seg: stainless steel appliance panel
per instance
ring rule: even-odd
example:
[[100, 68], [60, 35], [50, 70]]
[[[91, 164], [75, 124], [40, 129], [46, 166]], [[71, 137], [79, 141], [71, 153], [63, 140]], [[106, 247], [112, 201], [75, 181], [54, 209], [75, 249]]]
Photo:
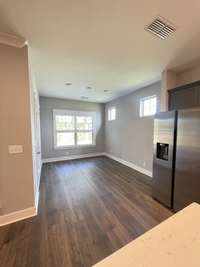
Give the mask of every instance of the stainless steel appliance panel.
[[163, 112], [156, 114], [154, 121], [154, 146], [153, 169], [153, 197], [162, 203], [172, 209], [173, 194], [172, 193], [173, 188], [174, 170], [174, 157], [175, 141], [176, 137], [175, 135], [176, 127], [177, 111], [171, 111], [169, 112]]
[[180, 110], [178, 116], [177, 139], [176, 167], [175, 177], [174, 200], [174, 209], [177, 211], [185, 207], [191, 203], [195, 201], [200, 203], [200, 109], [186, 110]]

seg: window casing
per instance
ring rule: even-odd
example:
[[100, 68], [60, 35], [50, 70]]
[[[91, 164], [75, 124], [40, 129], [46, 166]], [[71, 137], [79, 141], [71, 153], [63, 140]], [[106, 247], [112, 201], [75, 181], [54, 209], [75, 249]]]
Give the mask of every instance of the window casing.
[[70, 110], [53, 110], [54, 133], [54, 147], [57, 149], [67, 148], [71, 148], [81, 146], [94, 146], [96, 137], [96, 116], [95, 112], [74, 111]]
[[153, 96], [151, 96], [140, 99], [140, 117], [153, 116], [157, 111], [157, 98], [154, 94]]
[[116, 107], [109, 107], [108, 110], [108, 121], [112, 121], [116, 119]]

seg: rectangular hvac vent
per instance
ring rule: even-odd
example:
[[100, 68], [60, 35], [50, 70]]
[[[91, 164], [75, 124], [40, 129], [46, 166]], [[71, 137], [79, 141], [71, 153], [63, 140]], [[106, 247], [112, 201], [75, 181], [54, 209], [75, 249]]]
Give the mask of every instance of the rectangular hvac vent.
[[166, 21], [162, 18], [161, 17], [157, 17], [151, 24], [146, 27], [146, 30], [157, 36], [162, 39], [166, 39], [172, 34], [175, 32], [175, 27], [170, 23]]

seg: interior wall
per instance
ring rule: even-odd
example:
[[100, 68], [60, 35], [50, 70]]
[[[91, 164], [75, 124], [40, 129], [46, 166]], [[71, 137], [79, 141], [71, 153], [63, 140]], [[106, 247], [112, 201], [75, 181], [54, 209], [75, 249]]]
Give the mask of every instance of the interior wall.
[[[141, 98], [153, 95], [157, 95], [158, 105], [158, 111], [159, 109], [160, 99], [161, 83], [159, 82], [154, 84], [136, 91], [128, 95], [119, 98], [106, 104], [105, 123], [106, 152], [114, 156], [124, 160], [132, 163], [151, 172], [152, 172], [153, 152], [153, 116], [145, 117], [140, 118], [139, 114], [140, 108], [139, 106]], [[114, 121], [108, 121], [107, 116], [108, 107], [115, 106], [117, 111], [116, 120]]]
[[200, 80], [200, 66], [196, 66], [194, 67], [189, 69], [181, 72], [179, 73], [177, 73], [176, 82], [177, 86], [179, 86], [193, 82], [198, 81]]
[[[53, 158], [63, 157], [75, 155], [80, 155], [92, 153], [99, 153], [105, 151], [104, 146], [104, 104], [93, 103], [89, 102], [81, 101], [52, 98], [41, 96], [40, 99], [40, 106], [41, 128], [41, 137], [42, 155], [42, 159], [46, 159]], [[53, 109], [64, 109], [86, 111], [92, 111], [96, 112], [96, 125], [97, 129], [96, 144], [95, 146], [77, 147], [78, 148], [56, 149], [54, 147], [53, 124]]]
[[[32, 153], [31, 121], [30, 106], [29, 76], [28, 73], [28, 56], [27, 47], [20, 48], [16, 48], [6, 45], [0, 44], [0, 82], [1, 86], [0, 109], [0, 123], [1, 127], [0, 136], [0, 194], [3, 215], [9, 213], [29, 208], [34, 206], [34, 187], [33, 176]], [[17, 154], [8, 154], [8, 145], [23, 145], [23, 153]]]

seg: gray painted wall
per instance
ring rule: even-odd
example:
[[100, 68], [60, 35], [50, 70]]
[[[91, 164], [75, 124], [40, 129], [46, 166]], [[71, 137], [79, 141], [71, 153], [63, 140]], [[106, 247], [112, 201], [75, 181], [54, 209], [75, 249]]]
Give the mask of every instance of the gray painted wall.
[[[157, 83], [150, 86], [141, 89], [134, 92], [130, 94], [119, 98], [106, 104], [106, 110], [105, 117], [106, 119], [105, 126], [106, 152], [122, 159], [130, 162], [149, 171], [152, 171], [153, 151], [153, 117], [147, 117], [139, 118], [139, 110], [140, 98], [153, 95], [158, 95], [158, 111], [159, 109], [160, 96], [161, 84]], [[107, 121], [107, 111], [109, 106], [115, 106], [117, 110], [116, 121]]]
[[[79, 155], [91, 153], [97, 153], [105, 151], [104, 146], [104, 142], [105, 138], [104, 133], [104, 119], [105, 105], [103, 104], [94, 103], [82, 101], [67, 100], [54, 98], [45, 97], [41, 96], [40, 99], [40, 105], [41, 127], [41, 134], [42, 156], [43, 159], [59, 157], [74, 155]], [[86, 111], [95, 111], [96, 113], [97, 136], [96, 137], [96, 146], [85, 147], [79, 148], [61, 149], [59, 150], [54, 148], [53, 131], [53, 109], [64, 109]]]

